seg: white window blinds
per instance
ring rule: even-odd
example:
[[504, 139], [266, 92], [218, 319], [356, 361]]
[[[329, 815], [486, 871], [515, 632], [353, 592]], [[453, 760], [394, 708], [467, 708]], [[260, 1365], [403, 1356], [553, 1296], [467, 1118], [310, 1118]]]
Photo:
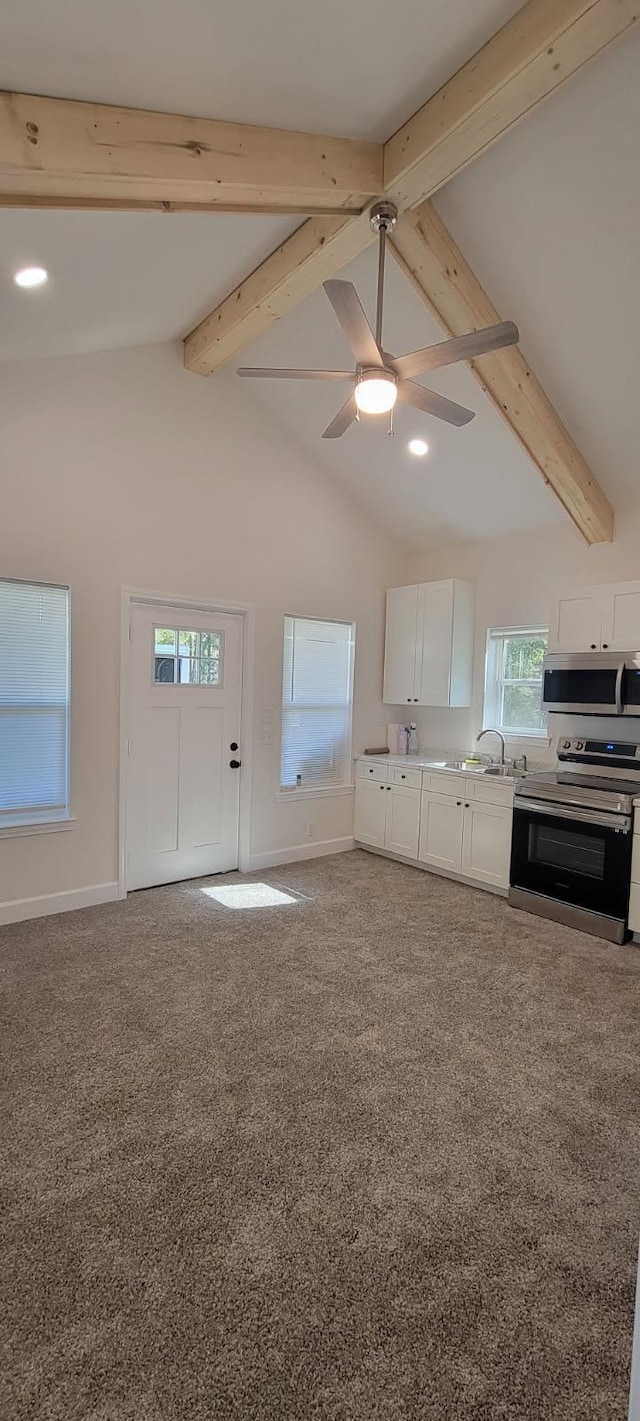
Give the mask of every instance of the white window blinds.
[[354, 624], [286, 616], [285, 620], [284, 649], [281, 784], [283, 789], [331, 787], [348, 784], [350, 780], [350, 759], [354, 639]]
[[69, 631], [69, 588], [0, 579], [0, 825], [64, 817], [68, 810]]

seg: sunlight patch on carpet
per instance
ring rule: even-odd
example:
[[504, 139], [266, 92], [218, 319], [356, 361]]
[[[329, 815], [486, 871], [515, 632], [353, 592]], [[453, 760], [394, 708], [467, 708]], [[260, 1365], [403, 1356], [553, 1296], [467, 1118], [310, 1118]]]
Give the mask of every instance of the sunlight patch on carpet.
[[203, 887], [200, 891], [225, 907], [234, 910], [284, 906], [297, 903], [298, 898], [268, 884], [259, 882], [247, 884], [212, 886]]

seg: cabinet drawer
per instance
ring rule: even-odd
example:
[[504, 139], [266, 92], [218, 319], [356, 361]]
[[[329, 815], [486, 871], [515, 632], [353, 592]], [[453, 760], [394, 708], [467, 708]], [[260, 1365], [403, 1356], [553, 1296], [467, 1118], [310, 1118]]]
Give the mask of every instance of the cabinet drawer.
[[371, 762], [360, 760], [357, 763], [357, 776], [363, 778], [387, 783], [389, 778], [389, 765], [381, 762]]
[[630, 896], [628, 925], [630, 930], [636, 933], [640, 933], [640, 884], [632, 881]]
[[465, 780], [465, 800], [505, 806], [511, 806], [513, 802], [514, 786], [497, 781], [482, 775], [472, 777]]
[[390, 773], [389, 780], [391, 784], [412, 788], [420, 789], [422, 786], [422, 770], [409, 767], [405, 768], [394, 765], [389, 766]]
[[450, 795], [465, 799], [465, 780], [463, 776], [451, 773], [442, 772], [430, 773], [424, 775], [423, 788], [438, 794]]

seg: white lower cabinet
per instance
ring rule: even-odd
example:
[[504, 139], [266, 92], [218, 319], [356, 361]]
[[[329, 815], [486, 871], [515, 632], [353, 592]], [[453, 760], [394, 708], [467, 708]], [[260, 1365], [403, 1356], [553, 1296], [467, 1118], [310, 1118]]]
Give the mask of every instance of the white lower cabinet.
[[417, 859], [418, 855], [420, 820], [420, 789], [392, 785], [388, 787], [385, 834], [385, 847], [394, 852], [410, 858]]
[[420, 816], [420, 789], [400, 785], [379, 783], [372, 780], [358, 779], [356, 787], [354, 834], [355, 839], [373, 847], [386, 848], [405, 857], [417, 859]]
[[[405, 770], [378, 763], [359, 764], [356, 782], [354, 836], [358, 842], [478, 883], [486, 887], [501, 890], [508, 888], [512, 829], [512, 787], [476, 777], [472, 779], [445, 773], [423, 773], [409, 767]], [[425, 786], [421, 791], [418, 786], [420, 778]]]
[[455, 798], [451, 795], [422, 791], [419, 849], [418, 857], [421, 861], [454, 873], [461, 871], [464, 811], [463, 798]]
[[461, 866], [462, 875], [496, 887], [508, 888], [513, 809], [476, 800], [465, 803]]
[[358, 778], [356, 785], [354, 835], [356, 840], [382, 849], [385, 845], [385, 836], [387, 785], [378, 781]]

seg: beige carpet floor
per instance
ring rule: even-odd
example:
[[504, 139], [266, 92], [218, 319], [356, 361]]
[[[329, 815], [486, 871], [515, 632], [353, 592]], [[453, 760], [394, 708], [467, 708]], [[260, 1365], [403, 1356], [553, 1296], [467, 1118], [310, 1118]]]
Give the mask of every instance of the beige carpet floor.
[[214, 888], [266, 881], [294, 899], [273, 906], [233, 908], [208, 896], [199, 882], [134, 894], [128, 901], [0, 929], [0, 972], [5, 1020], [2, 1030], [2, 1371], [0, 1413], [4, 1421], [413, 1421], [544, 1421], [622, 1421], [626, 1414], [640, 1202], [640, 951], [614, 947], [513, 910], [501, 899], [359, 852], [253, 875], [207, 881]]

